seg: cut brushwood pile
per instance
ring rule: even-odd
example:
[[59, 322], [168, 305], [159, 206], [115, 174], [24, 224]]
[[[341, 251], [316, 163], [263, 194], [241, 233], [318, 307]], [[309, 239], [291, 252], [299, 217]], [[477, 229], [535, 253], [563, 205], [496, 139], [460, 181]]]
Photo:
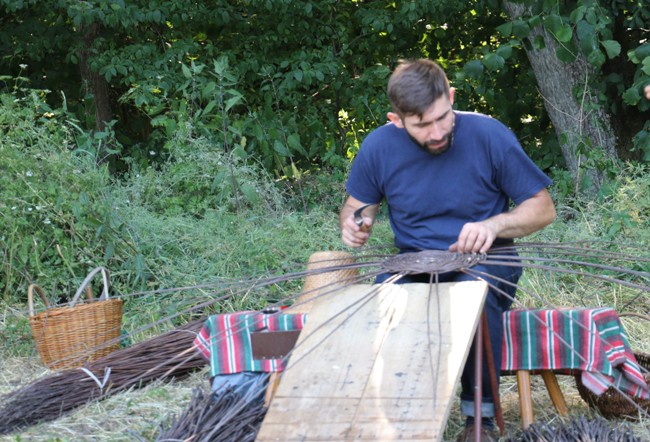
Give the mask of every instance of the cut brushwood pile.
[[206, 362], [193, 348], [193, 340], [203, 324], [204, 320], [197, 320], [186, 325], [124, 349], [119, 350], [79, 368], [62, 371], [45, 376], [3, 397], [0, 403], [0, 434], [7, 434], [22, 428], [41, 422], [54, 420], [71, 411], [92, 401], [102, 399], [126, 389], [142, 387], [155, 380], [178, 378], [184, 377], [194, 370], [204, 367]]

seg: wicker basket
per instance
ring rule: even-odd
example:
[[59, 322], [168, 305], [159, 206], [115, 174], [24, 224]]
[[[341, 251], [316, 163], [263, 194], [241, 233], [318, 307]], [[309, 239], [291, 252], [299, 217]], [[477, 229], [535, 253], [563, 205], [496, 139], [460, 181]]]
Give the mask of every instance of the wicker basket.
[[[646, 413], [650, 413], [650, 400], [646, 399], [644, 400], [634, 397], [626, 397], [613, 387], [606, 390], [602, 395], [598, 396], [583, 385], [580, 374], [576, 374], [575, 378], [578, 391], [583, 400], [592, 408], [596, 409], [606, 418], [615, 418], [638, 419], [640, 414], [639, 409], [645, 410]], [[637, 361], [642, 370], [645, 381], [650, 387], [650, 354], [634, 352]], [[645, 319], [649, 319], [647, 316], [633, 313], [619, 314], [620, 317], [627, 316], [637, 316]]]
[[[603, 417], [608, 418], [616, 418], [637, 419], [640, 413], [639, 408], [650, 414], [650, 400], [646, 399], [644, 400], [634, 397], [629, 397], [622, 394], [613, 387], [608, 388], [602, 395], [598, 396], [585, 387], [580, 379], [580, 375], [576, 374], [576, 385], [579, 393], [583, 400], [588, 403], [590, 407], [598, 410]], [[634, 354], [640, 366], [644, 368], [644, 378], [650, 386], [650, 375], [647, 370], [650, 370], [650, 354], [638, 353]]]
[[[43, 291], [37, 284], [31, 284], [28, 289], [29, 318], [32, 334], [42, 361], [50, 369], [59, 369], [79, 367], [89, 361], [106, 355], [117, 349], [120, 343], [122, 316], [122, 299], [108, 299], [108, 274], [105, 268], [98, 267], [87, 276], [68, 306], [51, 308]], [[98, 272], [102, 272], [104, 283], [103, 292], [99, 300], [93, 299], [92, 293], [88, 288], [91, 280]], [[44, 311], [34, 315], [34, 291], [38, 294], [46, 306]], [[87, 292], [88, 302], [76, 304], [83, 292]]]

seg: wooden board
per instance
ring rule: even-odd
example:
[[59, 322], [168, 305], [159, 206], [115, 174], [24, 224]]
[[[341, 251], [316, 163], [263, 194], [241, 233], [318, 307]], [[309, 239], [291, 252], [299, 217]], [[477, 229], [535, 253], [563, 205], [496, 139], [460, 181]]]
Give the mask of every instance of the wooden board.
[[441, 440], [449, 412], [487, 291], [487, 285], [482, 281], [464, 283], [384, 285], [352, 285], [315, 301], [257, 437], [256, 441], [390, 441]]

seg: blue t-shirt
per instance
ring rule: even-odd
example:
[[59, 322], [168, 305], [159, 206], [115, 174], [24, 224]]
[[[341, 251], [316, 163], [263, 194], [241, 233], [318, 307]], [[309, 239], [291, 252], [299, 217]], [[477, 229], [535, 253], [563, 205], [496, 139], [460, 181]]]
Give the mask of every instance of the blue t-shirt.
[[477, 222], [509, 210], [511, 200], [517, 205], [550, 185], [551, 181], [527, 156], [513, 133], [499, 121], [482, 114], [456, 111], [452, 146], [438, 157], [426, 152], [410, 139], [405, 129], [401, 129], [390, 123], [376, 129], [366, 137], [354, 161], [346, 187], [351, 196], [364, 203], [378, 203], [385, 199], [388, 206], [390, 223], [395, 235], [395, 245], [402, 251], [445, 250], [456, 241], [463, 225], [468, 222]]

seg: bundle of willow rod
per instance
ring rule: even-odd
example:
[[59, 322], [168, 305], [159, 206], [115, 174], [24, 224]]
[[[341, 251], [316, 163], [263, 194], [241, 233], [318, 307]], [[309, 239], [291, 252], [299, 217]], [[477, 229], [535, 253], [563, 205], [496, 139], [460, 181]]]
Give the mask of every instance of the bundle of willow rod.
[[195, 370], [205, 366], [206, 362], [192, 347], [194, 338], [202, 326], [204, 321], [198, 320], [127, 348], [116, 351], [81, 368], [66, 370], [52, 374], [37, 380], [5, 396], [0, 403], [0, 434], [6, 434], [27, 426], [56, 419], [80, 406], [94, 400], [99, 400], [126, 389], [143, 387], [152, 381], [183, 377]]
[[568, 423], [561, 422], [555, 425], [551, 425], [542, 423], [535, 423], [530, 426], [518, 437], [509, 439], [509, 442], [574, 442], [578, 441], [609, 442], [641, 442], [642, 439], [638, 438], [628, 427], [614, 427], [607, 421], [601, 418], [591, 419], [582, 416], [571, 419]]
[[228, 442], [245, 442], [254, 441], [266, 413], [263, 398], [264, 389], [260, 390], [248, 397], [234, 392], [229, 392], [218, 395], [197, 388], [186, 410], [177, 418], [172, 418], [170, 423], [161, 425], [161, 430], [156, 440], [160, 442], [169, 441], [178, 441], [207, 442], [211, 441]]

